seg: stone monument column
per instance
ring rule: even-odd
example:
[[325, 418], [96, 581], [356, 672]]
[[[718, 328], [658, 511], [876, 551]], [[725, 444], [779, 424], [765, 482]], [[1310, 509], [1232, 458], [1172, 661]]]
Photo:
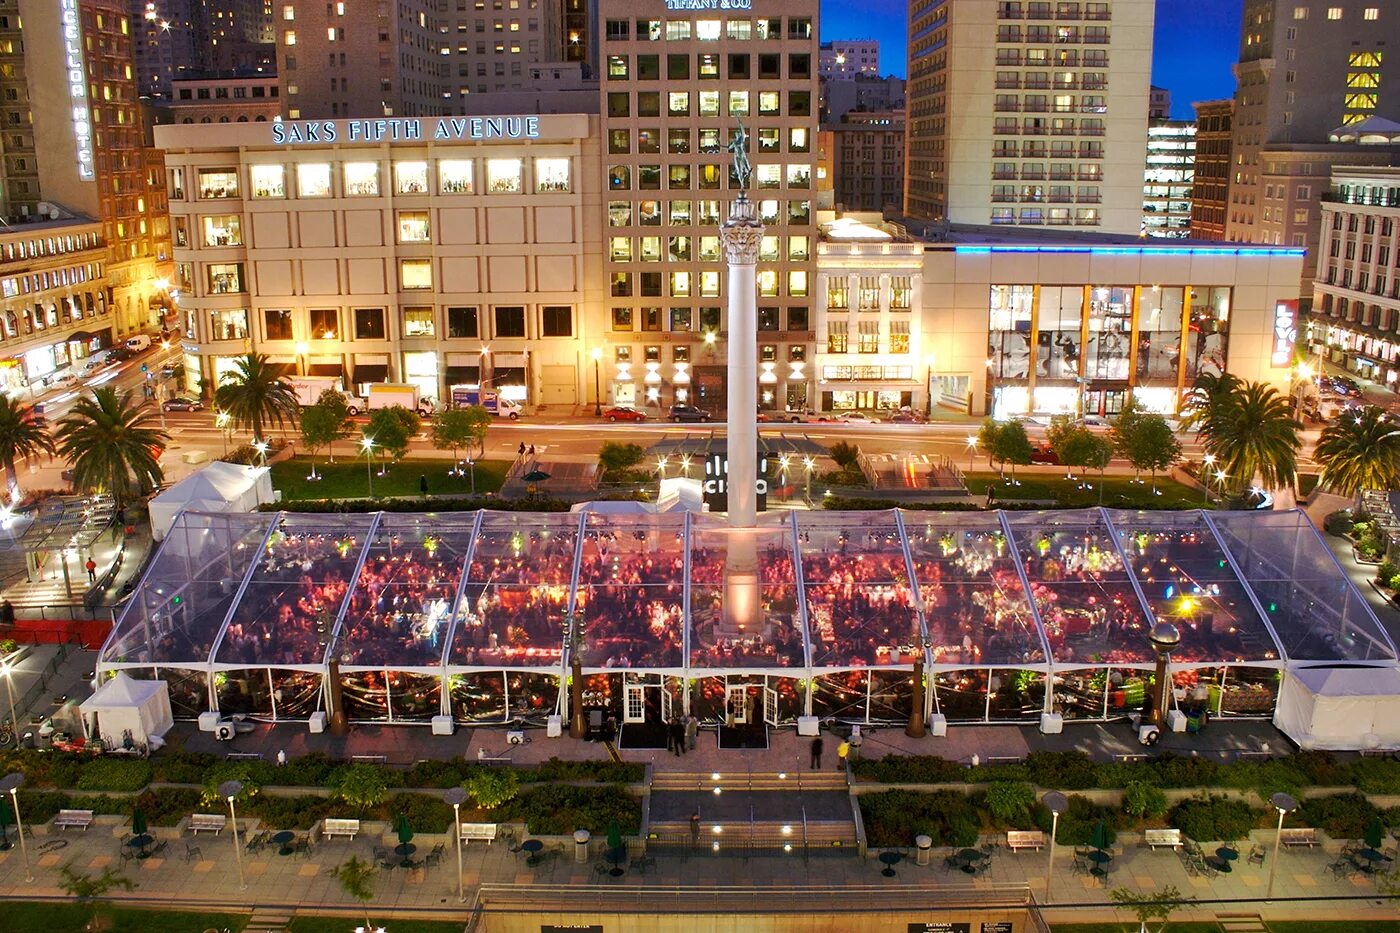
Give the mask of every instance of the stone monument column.
[[753, 528], [756, 524], [757, 502], [757, 419], [756, 264], [764, 228], [758, 219], [756, 206], [742, 189], [720, 231], [728, 269], [728, 327], [727, 484], [729, 525], [735, 528]]

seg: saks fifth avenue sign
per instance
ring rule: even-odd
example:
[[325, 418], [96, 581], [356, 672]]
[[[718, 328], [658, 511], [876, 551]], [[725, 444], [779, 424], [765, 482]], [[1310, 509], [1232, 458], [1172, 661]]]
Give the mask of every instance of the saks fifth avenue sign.
[[87, 91], [87, 81], [83, 57], [78, 0], [60, 0], [61, 21], [64, 52], [65, 77], [71, 101], [71, 118], [74, 130], [79, 177], [86, 180], [95, 178], [91, 114], [88, 106]]
[[277, 121], [270, 124], [273, 144], [280, 145], [399, 141], [465, 141], [535, 139], [540, 137], [539, 116], [521, 116], [517, 117], [466, 117], [369, 119], [345, 121]]

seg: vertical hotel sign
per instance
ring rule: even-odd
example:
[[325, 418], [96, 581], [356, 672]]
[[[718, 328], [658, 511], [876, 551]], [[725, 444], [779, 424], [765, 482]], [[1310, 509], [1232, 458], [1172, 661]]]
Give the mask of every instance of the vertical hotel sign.
[[61, 13], [65, 76], [71, 101], [71, 116], [75, 137], [76, 154], [80, 179], [89, 180], [95, 178], [91, 112], [88, 104], [87, 81], [83, 58], [80, 19], [78, 0], [59, 0]]
[[1298, 300], [1276, 302], [1272, 326], [1272, 343], [1271, 364], [1277, 368], [1286, 368], [1292, 365], [1297, 336], [1299, 305]]

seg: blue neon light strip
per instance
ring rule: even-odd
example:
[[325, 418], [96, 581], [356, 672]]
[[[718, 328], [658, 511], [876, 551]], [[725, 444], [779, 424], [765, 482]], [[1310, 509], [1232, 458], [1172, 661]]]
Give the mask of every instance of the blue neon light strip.
[[994, 246], [955, 246], [955, 253], [970, 255], [986, 255], [996, 253], [1040, 253], [1083, 254], [1113, 256], [1137, 255], [1146, 256], [1223, 256], [1303, 258], [1307, 250], [1298, 248], [1226, 247], [1175, 247], [1041, 246], [998, 245]]

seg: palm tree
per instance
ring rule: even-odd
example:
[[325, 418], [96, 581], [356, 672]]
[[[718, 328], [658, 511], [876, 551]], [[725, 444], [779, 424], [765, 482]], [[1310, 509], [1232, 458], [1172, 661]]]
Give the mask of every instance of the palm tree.
[[1356, 496], [1368, 489], [1391, 489], [1400, 486], [1400, 426], [1388, 418], [1387, 411], [1376, 406], [1367, 406], [1355, 415], [1346, 413], [1329, 423], [1322, 431], [1314, 452], [1314, 458], [1321, 467], [1321, 481], [1339, 495]]
[[1217, 375], [1206, 373], [1198, 376], [1187, 396], [1182, 411], [1182, 425], [1187, 428], [1196, 427], [1203, 437], [1210, 434], [1214, 425], [1225, 413], [1242, 384], [1238, 377], [1228, 373]]
[[1201, 410], [1209, 412], [1208, 421], [1201, 423], [1205, 450], [1215, 456], [1217, 468], [1225, 472], [1229, 480], [1240, 490], [1259, 479], [1268, 488], [1278, 489], [1292, 486], [1296, 475], [1297, 459], [1301, 445], [1296, 421], [1287, 399], [1270, 386], [1260, 382], [1241, 382], [1228, 397], [1219, 398]]
[[152, 404], [109, 386], [104, 386], [77, 400], [57, 425], [58, 452], [72, 464], [75, 486], [110, 493], [119, 508], [132, 498], [158, 486], [163, 479], [163, 471], [158, 462], [159, 454], [169, 442], [169, 434], [155, 426], [155, 415]]
[[287, 421], [296, 422], [300, 414], [300, 405], [293, 389], [264, 354], [252, 352], [235, 359], [233, 369], [225, 374], [214, 395], [216, 407], [230, 415], [237, 425], [250, 427], [255, 443], [262, 443], [264, 424], [273, 423], [280, 427]]
[[17, 461], [45, 454], [51, 457], [56, 453], [56, 443], [35, 417], [32, 406], [22, 405], [9, 396], [0, 396], [0, 465], [4, 468], [11, 500], [16, 498], [18, 493]]

